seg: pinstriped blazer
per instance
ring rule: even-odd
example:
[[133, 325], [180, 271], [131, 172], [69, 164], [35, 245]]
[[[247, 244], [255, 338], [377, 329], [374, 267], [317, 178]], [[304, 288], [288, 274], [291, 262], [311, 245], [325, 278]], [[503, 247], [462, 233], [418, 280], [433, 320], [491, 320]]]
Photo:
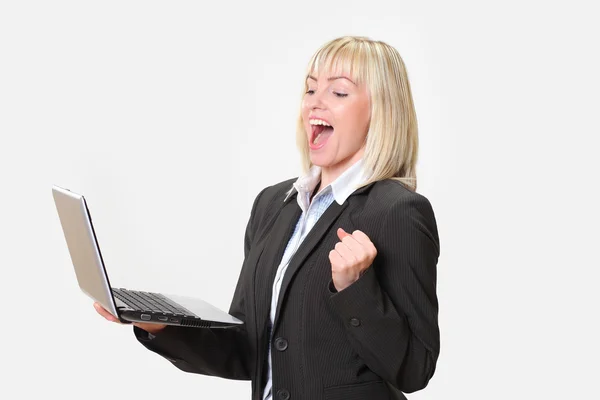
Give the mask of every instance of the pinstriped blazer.
[[[148, 349], [166, 358], [176, 367], [187, 372], [252, 381], [252, 399], [260, 400], [265, 382], [268, 345], [272, 351], [274, 400], [306, 399], [313, 400], [376, 400], [406, 398], [401, 394], [422, 390], [433, 376], [440, 349], [436, 287], [436, 271], [440, 248], [435, 215], [428, 199], [392, 180], [381, 180], [358, 189], [341, 205], [333, 202], [308, 234], [291, 260], [283, 280], [273, 326], [273, 341], [269, 343], [268, 320], [275, 272], [301, 212], [294, 194], [284, 201], [287, 192], [296, 177], [265, 188], [255, 198], [245, 233], [244, 260], [229, 311], [246, 324], [230, 329], [197, 329], [169, 326], [150, 339], [144, 331], [134, 327], [136, 338]], [[378, 250], [376, 258], [359, 280], [340, 292], [334, 291], [328, 254], [339, 240], [336, 233], [338, 226], [350, 233], [357, 229], [367, 234]]]

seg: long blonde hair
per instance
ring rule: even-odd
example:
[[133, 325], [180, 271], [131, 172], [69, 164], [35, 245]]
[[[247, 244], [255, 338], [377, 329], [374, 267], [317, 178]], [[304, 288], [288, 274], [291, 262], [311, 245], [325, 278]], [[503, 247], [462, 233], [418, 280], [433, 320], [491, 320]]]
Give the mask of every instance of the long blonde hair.
[[[416, 175], [416, 167], [418, 152], [418, 132], [417, 119], [406, 69], [403, 61], [397, 50], [384, 42], [372, 40], [366, 37], [344, 36], [327, 42], [313, 55], [308, 65], [306, 76], [317, 74], [319, 69], [350, 74], [357, 84], [364, 83], [368, 88], [371, 99], [371, 118], [366, 140], [366, 146], [363, 158], [363, 169], [374, 172], [370, 178], [359, 187], [384, 179], [391, 179], [399, 181], [414, 192], [417, 188]], [[312, 165], [309, 155], [309, 148], [301, 112], [297, 120], [296, 141], [301, 157], [302, 171], [307, 174]], [[308, 88], [305, 79], [302, 97]]]

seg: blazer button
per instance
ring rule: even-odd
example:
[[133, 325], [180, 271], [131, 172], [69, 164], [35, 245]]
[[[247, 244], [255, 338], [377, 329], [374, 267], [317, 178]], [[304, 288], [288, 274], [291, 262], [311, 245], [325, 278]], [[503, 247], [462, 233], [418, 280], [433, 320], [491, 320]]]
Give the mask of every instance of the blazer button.
[[289, 400], [290, 398], [290, 394], [288, 390], [284, 389], [280, 389], [277, 393], [278, 399], [281, 400]]
[[359, 319], [355, 318], [351, 318], [353, 319], [350, 319], [350, 323], [353, 327], [357, 327], [360, 326], [361, 323]]
[[278, 351], [284, 351], [287, 349], [288, 345], [287, 339], [280, 337], [275, 340], [275, 346]]

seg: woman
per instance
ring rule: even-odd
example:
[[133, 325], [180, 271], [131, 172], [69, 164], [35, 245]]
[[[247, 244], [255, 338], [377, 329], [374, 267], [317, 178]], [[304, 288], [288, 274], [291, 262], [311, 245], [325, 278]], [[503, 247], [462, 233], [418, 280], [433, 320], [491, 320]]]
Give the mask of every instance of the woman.
[[[399, 53], [387, 44], [360, 37], [343, 37], [325, 44], [312, 58], [308, 66], [297, 130], [297, 145], [301, 153], [304, 174], [262, 189], [255, 199], [245, 233], [245, 257], [229, 312], [246, 323], [233, 329], [197, 329], [137, 323], [133, 331], [140, 342], [184, 371], [233, 379], [252, 380], [252, 399], [372, 399], [406, 398], [400, 392], [413, 392], [426, 387], [435, 370], [440, 347], [436, 287], [436, 267], [440, 249], [436, 223], [430, 202], [416, 191], [415, 167], [418, 147], [417, 124], [407, 73]], [[109, 320], [118, 321], [96, 304], [97, 310]]]

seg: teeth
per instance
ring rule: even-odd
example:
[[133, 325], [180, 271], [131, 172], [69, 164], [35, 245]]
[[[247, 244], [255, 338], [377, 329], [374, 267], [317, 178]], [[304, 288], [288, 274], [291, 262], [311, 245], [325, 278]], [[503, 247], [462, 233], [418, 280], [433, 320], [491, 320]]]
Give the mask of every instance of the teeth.
[[316, 125], [331, 126], [331, 125], [324, 121], [319, 119], [312, 119], [308, 122], [312, 125]]
[[313, 142], [313, 144], [318, 144], [318, 142], [321, 136], [321, 134], [317, 135]]

